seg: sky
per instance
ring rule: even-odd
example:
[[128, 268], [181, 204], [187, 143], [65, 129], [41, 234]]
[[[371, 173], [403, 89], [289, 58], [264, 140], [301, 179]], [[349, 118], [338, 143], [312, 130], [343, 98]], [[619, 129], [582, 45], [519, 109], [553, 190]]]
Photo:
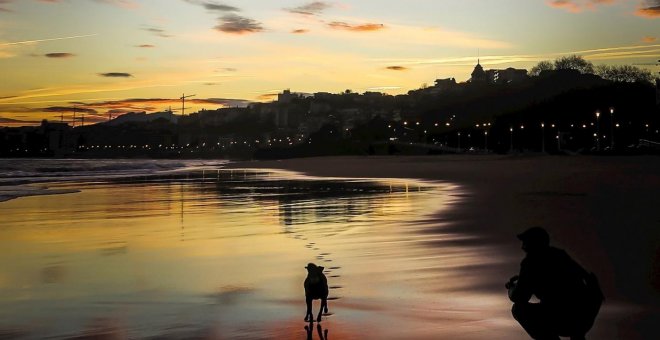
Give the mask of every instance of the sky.
[[657, 61], [660, 57], [660, 0], [352, 0], [330, 1], [270, 0], [0, 0], [0, 126], [36, 125], [43, 119], [58, 121], [72, 119], [74, 109], [91, 124], [128, 112], [173, 110], [181, 113], [181, 95], [194, 95], [186, 100], [186, 113], [229, 106], [242, 106], [255, 101], [271, 101], [284, 89], [304, 93], [326, 92], [337, 93], [350, 89], [355, 92], [375, 91], [396, 94], [433, 84], [435, 79], [452, 77], [459, 81], [466, 81], [479, 58], [485, 69], [514, 67], [529, 69], [541, 60], [551, 60], [564, 55], [579, 54], [596, 64], [637, 65], [658, 73]]

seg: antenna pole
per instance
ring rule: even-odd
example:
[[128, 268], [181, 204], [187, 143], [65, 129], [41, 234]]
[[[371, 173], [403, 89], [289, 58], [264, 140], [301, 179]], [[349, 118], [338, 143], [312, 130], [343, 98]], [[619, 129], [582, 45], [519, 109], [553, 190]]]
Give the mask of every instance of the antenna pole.
[[182, 116], [186, 115], [185, 114], [185, 98], [196, 96], [196, 94], [185, 96], [187, 95], [183, 94], [182, 95], [180, 99], [182, 100]]

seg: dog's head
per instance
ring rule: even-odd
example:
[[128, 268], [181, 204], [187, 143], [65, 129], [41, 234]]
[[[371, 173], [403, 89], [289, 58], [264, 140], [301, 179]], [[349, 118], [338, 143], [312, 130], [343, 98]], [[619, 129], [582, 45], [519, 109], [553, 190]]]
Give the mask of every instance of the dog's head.
[[324, 269], [324, 267], [322, 266], [318, 266], [313, 263], [308, 263], [308, 264], [305, 268], [307, 269], [308, 275], [313, 275], [322, 274]]

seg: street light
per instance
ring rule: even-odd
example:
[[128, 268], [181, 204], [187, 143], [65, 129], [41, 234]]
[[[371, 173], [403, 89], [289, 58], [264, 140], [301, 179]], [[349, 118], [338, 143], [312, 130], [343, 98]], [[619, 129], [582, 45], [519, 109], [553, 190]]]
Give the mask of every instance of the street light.
[[460, 141], [461, 134], [462, 133], [458, 132], [458, 143], [457, 148], [460, 153], [461, 148], [460, 143], [461, 139]]
[[545, 139], [544, 135], [545, 125], [542, 121], [541, 125], [542, 131], [542, 153], [545, 153]]
[[600, 111], [596, 111], [597, 125], [596, 141], [597, 143], [597, 151], [600, 151], [600, 122], [599, 124]]
[[488, 152], [488, 131], [484, 131], [485, 141], [485, 151]]
[[614, 107], [610, 108], [611, 118], [611, 134], [610, 145], [610, 149], [613, 150], [614, 148]]
[[510, 153], [514, 152], [513, 151], [513, 131], [514, 131], [513, 127], [510, 127]]

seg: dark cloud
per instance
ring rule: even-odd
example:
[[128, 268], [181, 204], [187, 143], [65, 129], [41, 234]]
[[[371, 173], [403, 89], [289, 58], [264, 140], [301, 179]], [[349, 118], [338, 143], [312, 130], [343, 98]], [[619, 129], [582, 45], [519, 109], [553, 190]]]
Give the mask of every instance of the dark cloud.
[[387, 66], [386, 68], [387, 70], [398, 71], [405, 71], [409, 70], [409, 68], [402, 66]]
[[221, 4], [208, 3], [204, 3], [203, 6], [208, 10], [216, 11], [229, 12], [234, 12], [239, 11], [241, 10], [237, 8], [232, 6]]
[[13, 11], [9, 9], [4, 7], [4, 5], [6, 5], [12, 3], [12, 0], [0, 0], [0, 12], [13, 12]]
[[660, 0], [648, 0], [643, 2], [637, 10], [635, 14], [642, 17], [651, 18], [660, 18]]
[[135, 47], [142, 48], [154, 48], [155, 46], [156, 45], [146, 44], [143, 44], [139, 45], [135, 45]]
[[369, 23], [363, 24], [357, 24], [353, 25], [345, 22], [341, 22], [335, 21], [336, 22], [331, 22], [327, 24], [330, 28], [334, 29], [350, 31], [355, 32], [368, 32], [381, 30], [387, 28], [382, 24]]
[[255, 20], [234, 14], [223, 15], [219, 20], [221, 22], [216, 26], [214, 28], [219, 31], [226, 33], [233, 34], [244, 34], [255, 33], [263, 31], [264, 29], [261, 23]]
[[19, 120], [8, 118], [0, 117], [0, 124], [7, 124], [24, 123], [32, 123], [30, 122]]
[[296, 34], [302, 34], [307, 33], [310, 31], [307, 29], [295, 29], [291, 31], [291, 33]]
[[257, 97], [258, 100], [263, 100], [261, 101], [269, 100], [273, 100], [277, 98], [278, 96], [279, 95], [275, 93], [272, 93], [268, 94], [262, 94]]
[[96, 110], [88, 108], [84, 108], [72, 106], [73, 107], [56, 106], [52, 106], [54, 107], [49, 107], [38, 109], [37, 110], [41, 112], [72, 112], [83, 113], [94, 114], [98, 113]]
[[240, 9], [236, 7], [224, 4], [217, 3], [213, 2], [209, 2], [197, 0], [183, 0], [191, 4], [198, 5], [202, 6], [208, 10], [212, 11], [229, 12], [236, 12], [240, 11]]
[[128, 77], [132, 77], [133, 75], [129, 73], [119, 72], [111, 72], [107, 73], [99, 73], [99, 76], [106, 77], [115, 78]]
[[286, 11], [297, 14], [307, 15], [311, 16], [312, 15], [318, 15], [322, 13], [326, 9], [331, 7], [332, 5], [328, 3], [319, 1], [315, 1], [304, 5], [293, 8], [285, 9]]
[[153, 34], [160, 37], [166, 38], [173, 37], [169, 34], [165, 32], [167, 31], [164, 30], [159, 28], [148, 27], [142, 29]]
[[222, 13], [223, 15], [218, 18], [218, 25], [215, 26], [214, 29], [221, 32], [233, 34], [243, 34], [260, 32], [264, 30], [263, 26], [259, 21], [235, 14], [234, 12], [239, 12], [242, 10], [233, 6], [219, 3], [196, 0], [183, 0], [192, 4], [201, 6], [209, 11]]
[[131, 110], [121, 109], [111, 109], [106, 112], [108, 114], [122, 114], [132, 112]]
[[44, 55], [45, 57], [52, 58], [68, 58], [76, 56], [75, 54], [71, 53], [57, 52], [59, 53], [48, 53]]

